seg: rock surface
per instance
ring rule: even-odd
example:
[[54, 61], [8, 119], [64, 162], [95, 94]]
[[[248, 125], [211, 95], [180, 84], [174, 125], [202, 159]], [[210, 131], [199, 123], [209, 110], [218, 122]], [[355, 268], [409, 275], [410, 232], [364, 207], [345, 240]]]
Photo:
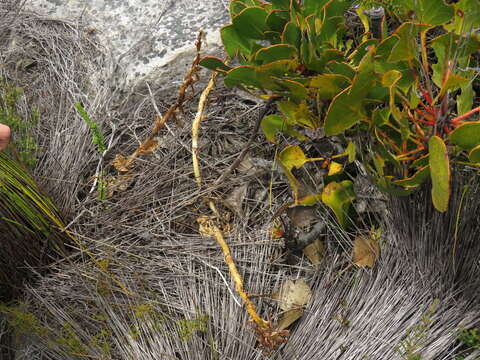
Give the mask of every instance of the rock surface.
[[59, 18], [86, 23], [95, 31], [102, 43], [123, 68], [126, 85], [151, 77], [159, 78], [163, 75], [169, 75], [166, 80], [180, 81], [181, 78], [171, 79], [176, 72], [184, 74], [186, 65], [190, 63], [194, 52], [194, 42], [199, 30], [207, 31], [207, 47], [203, 49], [209, 52], [219, 51], [221, 43], [219, 33], [220, 27], [229, 22], [228, 7], [228, 0], [116, 0], [31, 0], [27, 4], [27, 9], [36, 11], [46, 15], [50, 18]]

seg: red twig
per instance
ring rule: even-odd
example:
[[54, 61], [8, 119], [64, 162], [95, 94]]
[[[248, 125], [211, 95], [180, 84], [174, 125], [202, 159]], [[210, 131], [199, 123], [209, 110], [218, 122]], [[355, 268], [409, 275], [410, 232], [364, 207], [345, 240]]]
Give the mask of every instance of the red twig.
[[453, 119], [450, 120], [450, 123], [457, 124], [463, 120], [473, 115], [474, 113], [479, 112], [480, 112], [480, 106], [477, 107], [469, 111], [462, 115], [458, 116]]

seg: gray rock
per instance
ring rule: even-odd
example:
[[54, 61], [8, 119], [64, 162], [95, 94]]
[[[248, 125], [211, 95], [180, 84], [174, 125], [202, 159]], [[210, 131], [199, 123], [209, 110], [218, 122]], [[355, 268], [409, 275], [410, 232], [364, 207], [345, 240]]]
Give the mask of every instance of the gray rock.
[[[229, 0], [197, 0], [193, 2], [185, 0], [67, 0], [30, 0], [26, 8], [45, 14], [50, 18], [63, 18], [88, 24], [97, 35], [102, 43], [119, 63], [124, 72], [119, 78], [125, 77], [125, 85], [134, 84], [143, 79], [168, 74], [171, 81], [176, 73], [185, 74], [185, 66], [191, 63], [196, 36], [201, 29], [207, 32], [208, 51], [218, 51], [220, 43], [219, 28], [229, 22], [228, 7]], [[176, 79], [181, 82], [181, 77]]]

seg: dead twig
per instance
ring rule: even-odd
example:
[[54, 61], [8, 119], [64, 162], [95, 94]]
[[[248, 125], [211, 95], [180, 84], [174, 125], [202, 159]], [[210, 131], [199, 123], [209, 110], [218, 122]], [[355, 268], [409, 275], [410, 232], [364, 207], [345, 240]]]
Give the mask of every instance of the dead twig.
[[152, 129], [147, 137], [139, 147], [126, 159], [122, 155], [117, 154], [114, 161], [114, 165], [119, 172], [126, 173], [130, 170], [134, 162], [138, 156], [152, 152], [152, 148], [154, 148], [156, 144], [155, 138], [166, 122], [171, 118], [176, 118], [176, 113], [179, 111], [183, 111], [183, 105], [186, 99], [186, 92], [188, 88], [193, 86], [199, 79], [198, 74], [199, 69], [198, 65], [201, 59], [200, 54], [204, 32], [200, 30], [196, 40], [196, 56], [192, 63], [189, 71], [184, 78], [181, 86], [178, 92], [178, 96], [176, 102], [170, 106], [166, 113], [162, 116], [157, 115]]

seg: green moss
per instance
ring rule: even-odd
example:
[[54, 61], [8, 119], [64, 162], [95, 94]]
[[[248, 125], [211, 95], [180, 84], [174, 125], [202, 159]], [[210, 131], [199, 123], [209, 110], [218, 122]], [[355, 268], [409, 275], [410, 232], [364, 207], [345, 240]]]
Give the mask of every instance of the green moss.
[[41, 324], [39, 320], [33, 313], [26, 310], [24, 304], [20, 302], [17, 302], [12, 304], [8, 304], [0, 303], [0, 313], [4, 314], [8, 322], [9, 327], [13, 330], [16, 336], [29, 335], [36, 335], [41, 337], [45, 337], [49, 334], [49, 330]]
[[208, 325], [209, 315], [200, 315], [192, 319], [183, 319], [177, 320], [178, 332], [179, 337], [182, 341], [186, 342], [190, 341], [193, 335], [197, 332], [201, 332], [206, 333], [208, 329]]
[[464, 360], [467, 356], [471, 354], [472, 351], [480, 349], [480, 328], [466, 329], [462, 328], [457, 334], [457, 338], [462, 344], [461, 353], [455, 357], [455, 360]]
[[429, 306], [426, 312], [422, 316], [419, 322], [415, 325], [407, 330], [405, 338], [394, 350], [401, 355], [402, 359], [407, 360], [421, 360], [422, 356], [420, 352], [421, 348], [426, 344], [433, 319], [432, 318], [437, 309], [440, 300], [435, 299], [431, 306]]

